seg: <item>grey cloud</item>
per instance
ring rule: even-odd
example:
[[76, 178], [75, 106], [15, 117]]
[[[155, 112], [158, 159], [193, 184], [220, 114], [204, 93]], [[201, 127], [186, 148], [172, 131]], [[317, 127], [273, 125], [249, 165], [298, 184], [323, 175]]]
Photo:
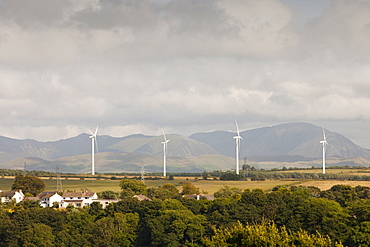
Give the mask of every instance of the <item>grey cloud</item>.
[[[305, 121], [317, 123], [321, 121], [366, 121], [370, 118], [368, 93], [369, 63], [369, 2], [335, 1], [322, 12], [311, 13], [313, 17], [302, 24], [298, 12], [285, 1], [220, 0], [150, 1], [140, 0], [102, 1], [24, 1], [5, 1], [8, 8], [0, 10], [0, 78], [3, 88], [0, 94], [0, 109], [3, 119], [0, 129], [4, 134], [11, 133], [20, 137], [56, 139], [72, 135], [98, 124], [103, 134], [124, 135], [140, 130], [148, 134], [160, 134], [161, 127], [174, 133], [187, 134], [191, 131], [207, 131], [234, 128], [234, 118], [239, 119], [241, 128], [259, 127], [284, 121]], [[16, 131], [18, 126], [28, 131]], [[27, 133], [36, 133], [34, 137]]]
[[4, 0], [0, 5], [0, 21], [10, 23], [15, 23], [25, 28], [33, 29], [46, 26], [53, 25], [58, 25], [58, 23], [62, 22], [64, 17], [64, 10], [71, 4], [67, 1], [63, 0], [52, 0], [54, 1], [42, 0], [29, 1], [19, 0]]

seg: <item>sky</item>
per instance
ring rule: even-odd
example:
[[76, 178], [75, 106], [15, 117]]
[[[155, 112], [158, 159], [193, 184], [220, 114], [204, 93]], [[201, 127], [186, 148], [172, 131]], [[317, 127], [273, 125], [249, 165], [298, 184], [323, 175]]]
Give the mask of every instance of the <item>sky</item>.
[[190, 135], [194, 133], [222, 130], [235, 132], [235, 118], [241, 131], [292, 122], [308, 122], [342, 134], [364, 148], [370, 148], [370, 1], [360, 0], [132, 0], [32, 0], [0, 0], [0, 135], [20, 139], [33, 139], [41, 141], [53, 141], [76, 136], [99, 126], [98, 135], [125, 136], [133, 134], [160, 135], [163, 129], [168, 134]]

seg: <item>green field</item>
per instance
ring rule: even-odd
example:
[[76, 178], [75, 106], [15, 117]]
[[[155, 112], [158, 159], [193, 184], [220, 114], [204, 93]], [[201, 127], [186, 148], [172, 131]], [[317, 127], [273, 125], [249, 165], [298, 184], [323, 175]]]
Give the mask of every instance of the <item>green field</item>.
[[[277, 180], [255, 181], [234, 181], [208, 180], [194, 179], [194, 177], [184, 178], [175, 177], [175, 180], [145, 180], [145, 183], [150, 187], [158, 187], [166, 183], [172, 183], [181, 191], [182, 189], [181, 184], [187, 181], [192, 183], [202, 191], [209, 193], [213, 193], [221, 188], [225, 185], [227, 186], [240, 188], [242, 190], [249, 188], [250, 189], [260, 188], [264, 190], [270, 190], [274, 187], [280, 185], [296, 185], [301, 184], [309, 186], [315, 186], [325, 190], [336, 184], [347, 184], [353, 186], [359, 185], [366, 186], [370, 186], [370, 182], [364, 181], [351, 181], [329, 180]], [[111, 190], [120, 193], [119, 180], [103, 180], [105, 179], [97, 180], [91, 180], [87, 178], [84, 180], [69, 178], [68, 180], [62, 179], [62, 186], [63, 190], [78, 191], [87, 190], [97, 192], [107, 190]], [[355, 174], [370, 175], [370, 169], [327, 169], [327, 173], [338, 174]], [[10, 189], [15, 178], [0, 178], [0, 190], [6, 191]], [[323, 171], [320, 169], [309, 169], [305, 170], [270, 171], [273, 172], [278, 172], [285, 173], [289, 172], [308, 173], [319, 173]], [[46, 186], [46, 191], [51, 191], [56, 190], [56, 180], [46, 178], [44, 179]]]
[[[62, 180], [62, 186], [63, 190], [70, 190], [74, 191], [74, 190], [78, 191], [87, 190], [97, 192], [107, 190], [111, 190], [116, 192], [120, 192], [119, 180], [74, 180], [71, 179], [67, 180]], [[0, 189], [5, 191], [6, 190], [10, 190], [11, 186], [15, 179], [4, 178], [0, 178]], [[45, 179], [44, 181], [46, 185], [45, 191], [51, 191], [56, 190], [56, 179]]]
[[[232, 187], [237, 187], [243, 190], [247, 188], [251, 189], [260, 188], [264, 190], [268, 190], [278, 185], [290, 185], [295, 184], [301, 181], [285, 181], [281, 180], [263, 181], [231, 181], [209, 180], [197, 180], [191, 179], [187, 180], [184, 178], [175, 178], [175, 180], [146, 180], [145, 183], [150, 187], [157, 187], [162, 185], [166, 183], [171, 183], [177, 186], [180, 191], [182, 190], [181, 183], [188, 181], [192, 182], [196, 187], [200, 188], [200, 191], [205, 191], [208, 193], [213, 193], [221, 188], [225, 185]], [[77, 190], [75, 191], [87, 190], [91, 191], [98, 192], [106, 190], [111, 190], [116, 192], [120, 192], [119, 180], [74, 180], [70, 179], [68, 180], [62, 180], [62, 186], [63, 190]], [[0, 178], [0, 189], [5, 191], [10, 189], [14, 179], [6, 178]], [[56, 179], [45, 179], [44, 181], [46, 185], [46, 191], [51, 191], [56, 190]]]

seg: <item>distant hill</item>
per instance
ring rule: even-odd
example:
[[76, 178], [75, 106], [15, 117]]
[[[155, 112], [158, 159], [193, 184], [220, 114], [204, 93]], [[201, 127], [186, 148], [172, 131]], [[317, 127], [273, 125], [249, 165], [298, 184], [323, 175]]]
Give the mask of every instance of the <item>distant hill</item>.
[[[95, 167], [97, 173], [109, 173], [132, 172], [140, 173], [142, 162], [146, 172], [157, 172], [161, 173], [163, 170], [163, 158], [154, 156], [130, 153], [119, 153], [106, 152], [96, 154]], [[38, 170], [55, 172], [58, 165], [62, 173], [91, 173], [91, 155], [87, 154], [88, 155], [79, 155], [66, 157], [51, 161], [33, 157], [16, 159], [6, 162], [0, 164], [0, 168], [5, 169], [23, 169], [25, 161], [27, 165], [27, 170]], [[204, 170], [212, 171], [215, 170], [229, 170], [234, 168], [235, 159], [221, 155], [200, 155], [202, 156], [180, 157], [169, 157], [167, 160], [167, 172], [189, 172], [201, 174]]]
[[[110, 150], [113, 150], [126, 153], [131, 153], [144, 154], [158, 156], [163, 156], [163, 144], [160, 143], [163, 142], [163, 136], [156, 136], [152, 137], [150, 136], [136, 135], [125, 138], [121, 141], [109, 147]], [[172, 135], [167, 135], [167, 139], [170, 140], [168, 144], [167, 155], [170, 157], [180, 157], [197, 156], [209, 154], [220, 154], [215, 149], [210, 146], [206, 144], [190, 138], [179, 135], [171, 134]]]
[[[291, 156], [295, 160], [302, 160], [313, 159], [322, 157], [322, 148], [319, 142], [323, 139], [322, 128], [308, 123], [291, 123], [274, 126], [255, 129], [244, 131], [240, 133], [242, 137], [240, 149], [240, 157], [250, 157], [259, 158], [259, 160], [271, 160], [271, 157]], [[327, 140], [329, 144], [327, 147], [327, 157], [338, 157], [342, 158], [355, 157], [359, 157], [370, 158], [370, 151], [360, 147], [340, 134], [325, 130]], [[233, 138], [236, 134], [228, 132], [217, 131], [208, 133], [199, 133], [191, 135], [190, 138], [208, 144], [220, 153], [230, 157], [235, 157], [235, 142]]]
[[[321, 165], [322, 149], [320, 143], [323, 137], [321, 127], [306, 123], [290, 123], [244, 131], [240, 133], [242, 137], [240, 151], [241, 166], [245, 156], [247, 163], [256, 166], [262, 165], [266, 169], [277, 167], [308, 167]], [[25, 161], [28, 169], [54, 171], [57, 164], [61, 167], [61, 172], [89, 172], [91, 168], [91, 140], [88, 134], [81, 134], [75, 137], [51, 142], [41, 142], [33, 140], [18, 140], [0, 136], [0, 168], [22, 169]], [[168, 163], [168, 172], [198, 172], [204, 170], [233, 169], [235, 162], [235, 133], [223, 131], [216, 131], [208, 133], [197, 133], [187, 137], [175, 134], [166, 135], [169, 140], [167, 153]], [[147, 136], [139, 134], [123, 137], [97, 136], [98, 148], [95, 164], [97, 172], [138, 172], [143, 161], [148, 172], [162, 172], [163, 154], [162, 136]], [[327, 151], [328, 165], [366, 165], [370, 158], [370, 151], [360, 147], [340, 134], [326, 130], [328, 144]]]

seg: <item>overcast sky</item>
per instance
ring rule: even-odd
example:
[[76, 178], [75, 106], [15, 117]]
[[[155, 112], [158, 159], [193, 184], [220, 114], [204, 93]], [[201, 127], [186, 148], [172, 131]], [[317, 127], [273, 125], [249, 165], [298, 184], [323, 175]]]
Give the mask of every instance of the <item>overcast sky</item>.
[[56, 140], [75, 136], [99, 125], [99, 135], [124, 136], [137, 133], [157, 136], [163, 132], [189, 135], [193, 133], [218, 130], [235, 131], [234, 118], [238, 121], [241, 130], [275, 125], [288, 122], [309, 122], [344, 135], [362, 147], [370, 149], [370, 1], [349, 0], [105, 0], [0, 0], [0, 135], [20, 139], [30, 138], [42, 141]]

